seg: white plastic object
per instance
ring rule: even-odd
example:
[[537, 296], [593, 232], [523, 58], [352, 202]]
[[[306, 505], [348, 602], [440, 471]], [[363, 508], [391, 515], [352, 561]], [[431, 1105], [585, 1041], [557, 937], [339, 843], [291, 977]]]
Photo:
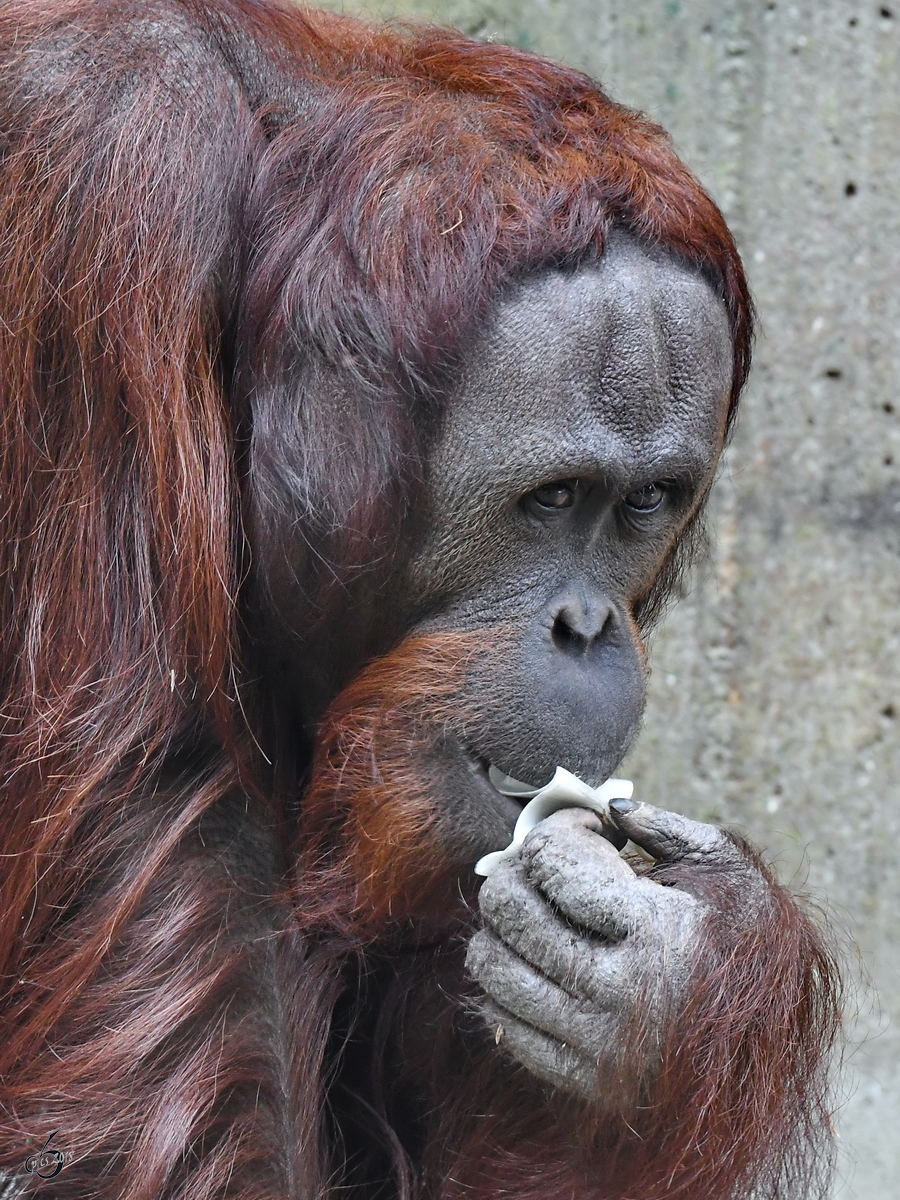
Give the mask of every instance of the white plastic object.
[[506, 849], [490, 853], [479, 859], [474, 868], [476, 874], [487, 877], [500, 866], [514, 858], [529, 832], [541, 821], [555, 812], [567, 808], [585, 808], [606, 816], [609, 812], [609, 801], [616, 798], [631, 799], [635, 785], [630, 780], [611, 778], [595, 789], [562, 767], [557, 767], [552, 780], [540, 789], [516, 780], [491, 766], [489, 770], [490, 781], [501, 794], [521, 799], [528, 799], [516, 823], [512, 841]]

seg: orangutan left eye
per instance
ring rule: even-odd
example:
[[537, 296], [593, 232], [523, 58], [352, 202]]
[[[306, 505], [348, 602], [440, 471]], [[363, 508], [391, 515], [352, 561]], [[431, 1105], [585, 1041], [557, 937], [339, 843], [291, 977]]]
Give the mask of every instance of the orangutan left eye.
[[665, 484], [658, 482], [653, 482], [627, 494], [624, 499], [625, 506], [641, 513], [652, 512], [659, 508], [666, 496], [667, 488]]

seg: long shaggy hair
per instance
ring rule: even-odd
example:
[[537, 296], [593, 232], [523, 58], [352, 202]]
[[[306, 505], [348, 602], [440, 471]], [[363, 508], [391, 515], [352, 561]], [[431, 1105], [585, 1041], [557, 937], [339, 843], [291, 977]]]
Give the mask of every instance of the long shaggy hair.
[[[391, 555], [420, 478], [424, 437], [468, 342], [505, 286], [541, 268], [572, 269], [599, 256], [613, 223], [699, 268], [724, 301], [735, 347], [732, 414], [748, 367], [751, 311], [739, 260], [720, 214], [653, 124], [612, 102], [584, 75], [514, 50], [428, 29], [397, 34], [263, 0], [3, 0], [0, 22], [0, 770], [4, 836], [0, 906], [0, 1165], [13, 1174], [53, 1130], [73, 1161], [30, 1195], [126, 1200], [309, 1199], [356, 1187], [358, 1196], [575, 1197], [678, 1197], [796, 1196], [818, 1176], [824, 1056], [835, 1029], [831, 969], [811, 930], [789, 903], [755, 951], [761, 995], [732, 998], [712, 966], [696, 992], [685, 1043], [697, 1065], [649, 1132], [650, 1156], [584, 1112], [575, 1121], [477, 1039], [456, 1053], [464, 904], [452, 910], [439, 948], [398, 945], [396, 914], [420, 902], [441, 870], [439, 840], [418, 780], [406, 807], [387, 804], [407, 778], [398, 763], [378, 765], [385, 733], [406, 724], [411, 753], [454, 707], [439, 679], [464, 669], [465, 646], [402, 646], [336, 701], [291, 788], [274, 789], [256, 738], [265, 698], [256, 686], [252, 622], [242, 600], [252, 541], [267, 536], [266, 513], [287, 507], [308, 550], [310, 617], [341, 604], [350, 575]], [[764, 1039], [767, 988], [805, 1051], [785, 1066]], [[315, 371], [343, 372], [352, 410], [335, 414], [315, 402]], [[394, 874], [393, 846], [430, 870]], [[730, 1081], [723, 1097], [702, 1090], [703, 1079]], [[668, 1122], [685, 1091], [695, 1089], [680, 1121]], [[249, 437], [261, 446], [248, 480]]]

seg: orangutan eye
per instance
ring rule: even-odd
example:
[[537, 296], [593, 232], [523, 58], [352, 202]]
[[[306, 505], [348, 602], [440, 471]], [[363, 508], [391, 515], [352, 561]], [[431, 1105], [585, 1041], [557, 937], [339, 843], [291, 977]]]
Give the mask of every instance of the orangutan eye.
[[529, 494], [528, 498], [541, 508], [552, 510], [557, 510], [572, 507], [575, 501], [578, 481], [573, 479], [566, 479], [543, 485]]
[[667, 493], [667, 488], [665, 484], [658, 482], [653, 482], [627, 494], [624, 499], [625, 505], [631, 509], [643, 513], [653, 512], [660, 507]]

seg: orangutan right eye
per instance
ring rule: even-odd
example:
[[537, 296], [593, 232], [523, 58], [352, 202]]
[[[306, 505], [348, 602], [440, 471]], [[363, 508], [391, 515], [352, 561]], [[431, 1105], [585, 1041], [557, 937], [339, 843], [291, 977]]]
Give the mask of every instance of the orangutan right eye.
[[552, 510], [558, 510], [574, 506], [578, 485], [578, 481], [574, 479], [558, 480], [542, 486], [529, 493], [526, 498], [541, 508]]

